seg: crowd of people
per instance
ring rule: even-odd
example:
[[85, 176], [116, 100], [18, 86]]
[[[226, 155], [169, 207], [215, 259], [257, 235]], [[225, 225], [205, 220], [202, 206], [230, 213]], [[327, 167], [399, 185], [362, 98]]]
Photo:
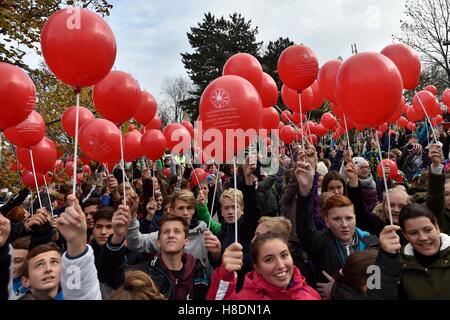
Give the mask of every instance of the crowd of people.
[[[401, 131], [384, 133], [380, 149], [372, 132], [366, 131], [355, 135], [351, 146], [323, 138], [316, 147], [299, 142], [279, 147], [279, 167], [269, 171], [256, 154], [249, 154], [244, 163], [236, 167], [228, 164], [194, 164], [184, 155], [166, 155], [156, 162], [136, 161], [127, 167], [125, 184], [120, 167], [110, 173], [96, 172], [72, 194], [71, 184], [54, 184], [40, 192], [41, 200], [30, 199], [31, 191], [25, 188], [5, 201], [0, 208], [0, 300], [222, 300], [227, 299], [248, 300], [347, 300], [450, 299], [450, 193], [449, 156], [450, 134], [441, 127], [436, 132], [440, 140], [436, 142], [425, 124], [418, 132]], [[387, 191], [377, 170], [380, 157], [395, 161], [402, 179], [391, 180], [386, 166]], [[193, 171], [197, 167], [203, 168], [208, 174], [199, 182]]]

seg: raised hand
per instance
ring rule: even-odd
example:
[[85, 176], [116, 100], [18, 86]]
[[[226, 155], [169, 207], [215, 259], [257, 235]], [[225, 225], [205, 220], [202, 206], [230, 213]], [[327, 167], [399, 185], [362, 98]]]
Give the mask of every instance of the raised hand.
[[322, 273], [328, 281], [329, 282], [323, 283], [317, 283], [317, 290], [323, 299], [331, 299], [331, 292], [335, 282], [335, 279], [328, 274], [327, 272], [323, 271], [322, 272]]
[[359, 184], [358, 177], [358, 168], [351, 159], [347, 164], [344, 170], [345, 173], [349, 179], [349, 186], [354, 188], [358, 187], [358, 182]]
[[315, 171], [314, 170], [309, 162], [297, 161], [296, 165], [295, 174], [301, 195], [303, 196], [307, 196], [310, 192], [312, 189]]
[[388, 225], [383, 228], [383, 229], [380, 234], [379, 238], [380, 246], [383, 250], [389, 253], [394, 254], [398, 253], [401, 249], [400, 238], [397, 233], [398, 230], [400, 230], [400, 227], [396, 225]]
[[1, 214], [0, 215], [0, 247], [3, 247], [6, 243], [6, 242], [9, 237], [11, 229], [11, 225], [10, 220], [5, 217]]
[[219, 239], [213, 234], [209, 231], [205, 231], [203, 235], [204, 235], [204, 240], [205, 246], [210, 253], [216, 258], [220, 257], [221, 249], [221, 245]]
[[222, 264], [225, 268], [228, 271], [232, 272], [237, 271], [241, 269], [243, 264], [243, 249], [241, 244], [237, 242], [236, 242], [227, 247], [223, 255], [222, 260]]
[[79, 204], [78, 200], [74, 195], [70, 194], [67, 198], [69, 205], [66, 209], [57, 220], [57, 223], [59, 231], [67, 241], [67, 251], [69, 256], [74, 257], [79, 256], [84, 250], [86, 246], [87, 240], [87, 226], [85, 216]]
[[436, 167], [435, 168], [439, 167], [442, 163], [444, 158], [442, 149], [441, 145], [437, 144], [433, 144], [430, 148], [429, 150], [429, 154], [428, 155], [431, 162], [432, 167]]
[[197, 203], [201, 205], [205, 205], [206, 201], [206, 198], [203, 192], [200, 191], [197, 196]]
[[122, 243], [123, 239], [124, 239], [127, 232], [128, 226], [131, 220], [131, 216], [129, 207], [125, 205], [119, 205], [118, 210], [114, 212], [112, 220], [113, 234], [111, 241], [113, 245]]

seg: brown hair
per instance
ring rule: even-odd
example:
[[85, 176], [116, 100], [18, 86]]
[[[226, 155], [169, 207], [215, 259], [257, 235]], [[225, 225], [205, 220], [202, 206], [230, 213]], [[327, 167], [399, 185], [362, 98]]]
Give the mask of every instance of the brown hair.
[[327, 200], [324, 207], [324, 217], [326, 217], [327, 216], [330, 209], [335, 208], [345, 207], [352, 206], [353, 208], [353, 204], [350, 199], [343, 195], [337, 194], [335, 194], [330, 197]]
[[60, 249], [53, 243], [48, 243], [46, 244], [42, 244], [35, 247], [29, 251], [24, 265], [24, 270], [23, 275], [26, 277], [30, 276], [29, 275], [29, 261], [33, 258], [40, 254], [51, 251], [55, 251], [61, 254]]
[[102, 208], [95, 212], [92, 217], [94, 222], [94, 226], [96, 224], [98, 220], [103, 219], [105, 219], [109, 221], [112, 221], [114, 210], [112, 207], [104, 207], [106, 208]]
[[[184, 218], [168, 214], [165, 215], [163, 215], [159, 222], [159, 231], [161, 231], [164, 224], [168, 223], [166, 222], [177, 221], [183, 224], [183, 230], [187, 239], [189, 232], [189, 226], [185, 219]], [[161, 232], [158, 232], [158, 239], [160, 238]]]
[[17, 239], [12, 242], [12, 246], [14, 249], [21, 250], [29, 250], [30, 243], [31, 237], [29, 236], [25, 236], [27, 237], [21, 237]]
[[25, 218], [26, 211], [23, 207], [19, 206], [17, 206], [12, 209], [6, 214], [6, 218], [10, 220], [11, 223], [16, 223], [23, 222], [23, 221]]
[[332, 170], [334, 171], [329, 171], [324, 177], [322, 183], [322, 192], [327, 192], [328, 190], [328, 185], [331, 181], [336, 180], [341, 182], [343, 186], [344, 192], [345, 195], [347, 193], [345, 180], [344, 180], [343, 176], [336, 171]]
[[125, 280], [123, 285], [109, 296], [107, 300], [166, 300], [152, 280], [145, 272], [141, 271], [130, 271], [125, 274]]
[[399, 217], [399, 224], [402, 230], [405, 232], [405, 224], [406, 220], [412, 219], [415, 218], [424, 217], [429, 218], [429, 219], [434, 226], [438, 226], [437, 217], [433, 214], [432, 214], [430, 210], [424, 206], [416, 203], [409, 203], [401, 209]]
[[288, 219], [284, 217], [280, 216], [274, 217], [266, 216], [264, 216], [259, 219], [258, 224], [263, 224], [271, 231], [269, 232], [284, 234], [290, 235], [292, 228], [292, 222]]
[[172, 198], [171, 201], [171, 208], [174, 209], [177, 200], [181, 200], [187, 202], [195, 207], [196, 203], [196, 200], [193, 193], [191, 191], [187, 190], [181, 190], [181, 191], [174, 193]]
[[281, 241], [287, 245], [288, 245], [288, 238], [289, 234], [280, 233], [266, 232], [268, 233], [261, 234], [255, 237], [255, 238], [250, 244], [250, 254], [252, 259], [252, 263], [256, 265], [257, 263], [258, 265], [258, 260], [260, 247], [266, 242], [270, 240], [277, 239], [281, 240]]
[[342, 269], [342, 275], [338, 276], [338, 280], [346, 284], [362, 294], [364, 294], [363, 289], [367, 282], [369, 276], [368, 269], [370, 266], [375, 265], [378, 253], [377, 249], [370, 249], [358, 252], [352, 254], [348, 257], [346, 262]]

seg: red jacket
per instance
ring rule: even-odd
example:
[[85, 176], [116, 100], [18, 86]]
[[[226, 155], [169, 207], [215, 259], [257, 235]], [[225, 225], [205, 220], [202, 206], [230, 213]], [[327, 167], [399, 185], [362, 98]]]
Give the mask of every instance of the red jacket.
[[305, 278], [301, 274], [298, 268], [294, 266], [291, 284], [288, 288], [284, 289], [269, 284], [258, 272], [254, 271], [249, 272], [245, 278], [243, 288], [239, 293], [235, 293], [236, 281], [237, 278], [235, 273], [227, 271], [223, 266], [215, 270], [210, 288], [207, 297], [208, 300], [320, 300], [321, 298], [318, 292], [306, 284]]

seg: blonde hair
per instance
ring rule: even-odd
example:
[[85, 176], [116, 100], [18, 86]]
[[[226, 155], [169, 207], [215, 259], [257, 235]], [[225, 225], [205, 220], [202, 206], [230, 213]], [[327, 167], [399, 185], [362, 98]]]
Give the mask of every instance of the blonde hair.
[[261, 224], [265, 226], [269, 231], [269, 232], [289, 235], [291, 233], [292, 227], [292, 223], [289, 219], [280, 216], [276, 217], [264, 216], [259, 219], [258, 224]]
[[184, 189], [180, 191], [173, 194], [173, 196], [171, 200], [171, 208], [173, 209], [175, 208], [175, 204], [177, 200], [181, 200], [187, 202], [195, 207], [196, 203], [196, 200], [193, 193], [189, 190], [186, 190]]
[[243, 194], [240, 190], [232, 188], [229, 188], [223, 192], [220, 198], [220, 202], [221, 206], [223, 204], [223, 200], [224, 198], [228, 198], [232, 201], [234, 201], [235, 197], [237, 198], [237, 204], [239, 204], [243, 209], [244, 203], [243, 198]]
[[166, 297], [160, 293], [159, 289], [156, 286], [153, 281], [145, 272], [141, 271], [130, 271], [125, 274], [125, 280], [123, 285], [109, 296], [108, 300], [166, 300]]

